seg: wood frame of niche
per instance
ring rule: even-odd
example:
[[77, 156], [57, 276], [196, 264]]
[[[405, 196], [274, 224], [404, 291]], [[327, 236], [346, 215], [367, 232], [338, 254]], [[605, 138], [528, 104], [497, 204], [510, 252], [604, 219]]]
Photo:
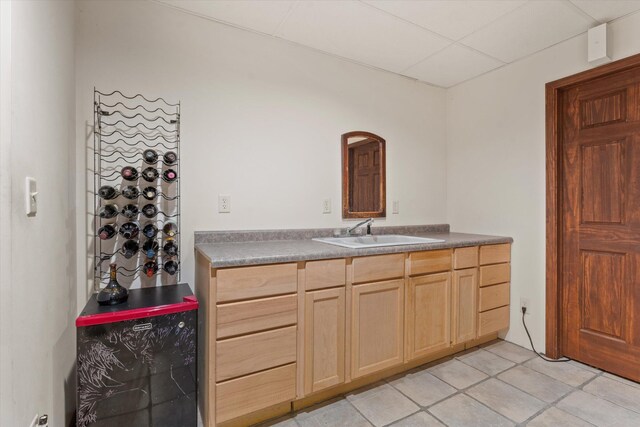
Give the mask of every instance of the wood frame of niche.
[[[341, 135], [342, 155], [342, 217], [346, 219], [353, 218], [375, 218], [386, 217], [386, 141], [378, 135], [364, 131], [353, 131]], [[381, 180], [380, 181], [380, 202], [381, 209], [377, 211], [365, 212], [353, 212], [349, 210], [349, 171], [348, 152], [349, 148], [348, 139], [356, 136], [360, 136], [369, 138], [378, 141], [380, 145]]]
[[562, 99], [565, 91], [577, 85], [603, 78], [617, 73], [637, 69], [640, 73], [640, 53], [626, 58], [558, 80], [547, 83], [545, 88], [546, 92], [546, 335], [546, 355], [552, 358], [560, 358], [563, 354], [562, 321], [563, 317], [562, 254], [562, 185], [563, 181], [562, 160], [563, 156], [562, 145], [563, 110]]

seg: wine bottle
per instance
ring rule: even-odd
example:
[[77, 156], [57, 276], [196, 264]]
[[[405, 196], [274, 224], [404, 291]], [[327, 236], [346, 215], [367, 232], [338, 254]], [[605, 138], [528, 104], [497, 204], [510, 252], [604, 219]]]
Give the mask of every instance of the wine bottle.
[[153, 200], [156, 198], [157, 194], [157, 190], [155, 187], [149, 186], [143, 189], [143, 197], [148, 200]]
[[146, 163], [151, 164], [156, 164], [158, 160], [158, 155], [155, 150], [151, 149], [146, 149], [143, 153], [143, 158]]
[[144, 216], [148, 218], [152, 218], [156, 216], [158, 212], [156, 205], [152, 204], [147, 204], [142, 208], [142, 212]]
[[152, 259], [156, 256], [159, 250], [159, 245], [156, 239], [147, 239], [143, 245], [142, 249], [145, 254], [146, 254], [147, 258]]
[[170, 165], [174, 164], [177, 160], [177, 156], [175, 152], [171, 151], [169, 151], [164, 154], [163, 159], [165, 164]]
[[163, 249], [166, 255], [171, 256], [176, 256], [178, 253], [178, 246], [175, 241], [174, 239], [168, 239], [165, 244], [164, 243]]
[[167, 273], [171, 275], [175, 275], [178, 269], [178, 264], [177, 262], [173, 260], [169, 260], [164, 263], [163, 268]]
[[153, 167], [146, 167], [142, 172], [142, 177], [145, 181], [150, 182], [156, 181], [159, 175], [159, 173], [157, 169]]
[[122, 178], [128, 181], [133, 181], [137, 180], [138, 176], [138, 172], [137, 169], [131, 166], [126, 166], [121, 169], [121, 174]]
[[163, 178], [166, 182], [170, 183], [174, 182], [177, 178], [177, 173], [172, 169], [168, 169], [163, 172]]
[[128, 290], [120, 285], [117, 280], [116, 264], [110, 264], [110, 280], [105, 288], [102, 289], [98, 294], [96, 298], [99, 305], [113, 305], [125, 302], [128, 298]]
[[108, 204], [106, 205], [101, 207], [98, 214], [101, 218], [105, 219], [109, 219], [113, 218], [117, 216], [119, 212], [119, 209], [117, 205], [113, 204]]
[[148, 261], [144, 264], [143, 269], [145, 273], [149, 278], [156, 274], [158, 270], [158, 266], [157, 262], [156, 262], [152, 260]]
[[123, 208], [121, 212], [123, 216], [129, 219], [133, 219], [138, 215], [139, 211], [137, 206], [133, 204], [128, 204], [123, 207]]
[[134, 200], [138, 198], [139, 196], [139, 191], [137, 187], [129, 185], [127, 185], [121, 190], [123, 197], [124, 197], [130, 200]]
[[173, 222], [167, 222], [163, 227], [163, 232], [166, 236], [170, 237], [174, 237], [178, 232], [178, 230], [177, 225]]
[[132, 239], [137, 237], [139, 233], [139, 226], [136, 222], [132, 221], [130, 221], [120, 226], [119, 233], [126, 239]]
[[148, 238], [153, 238], [157, 235], [158, 231], [158, 229], [154, 224], [148, 223], [150, 224], [145, 225], [142, 231], [143, 235]]
[[106, 200], [110, 200], [114, 199], [118, 196], [118, 192], [117, 191], [113, 186], [105, 185], [100, 187], [98, 191], [99, 196], [104, 199]]
[[128, 259], [132, 258], [139, 250], [139, 245], [137, 241], [135, 240], [127, 240], [123, 245], [122, 250], [123, 256]]
[[116, 235], [117, 231], [115, 224], [107, 224], [103, 226], [98, 230], [98, 235], [101, 240], [107, 240], [112, 238]]

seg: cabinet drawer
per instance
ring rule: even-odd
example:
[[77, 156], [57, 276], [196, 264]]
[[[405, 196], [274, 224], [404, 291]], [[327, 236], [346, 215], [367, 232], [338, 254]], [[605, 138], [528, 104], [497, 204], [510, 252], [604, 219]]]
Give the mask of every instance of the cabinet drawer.
[[297, 320], [297, 295], [282, 296], [218, 305], [217, 310], [217, 337], [218, 339], [296, 324]]
[[480, 287], [482, 287], [500, 283], [509, 282], [510, 280], [510, 266], [509, 262], [504, 264], [499, 264], [488, 266], [484, 266], [480, 267], [480, 278], [479, 283]]
[[345, 285], [345, 269], [346, 263], [345, 259], [335, 259], [331, 260], [310, 261], [306, 263], [305, 270], [305, 290], [313, 290]]
[[218, 341], [216, 347], [216, 381], [221, 381], [296, 361], [296, 325], [284, 328]]
[[410, 275], [416, 275], [439, 272], [447, 271], [451, 270], [452, 264], [452, 249], [447, 249], [445, 250], [437, 250], [431, 251], [413, 252], [409, 254], [410, 266]]
[[284, 366], [224, 382], [216, 385], [216, 422], [220, 423], [276, 404], [294, 400], [296, 395], [296, 363]]
[[481, 336], [500, 331], [509, 327], [509, 306], [503, 307], [479, 313], [479, 331], [478, 335]]
[[217, 271], [217, 302], [229, 301], [262, 297], [297, 292], [297, 263], [290, 263], [288, 264], [279, 264], [260, 266], [223, 269]]
[[353, 283], [358, 283], [375, 281], [403, 277], [404, 275], [404, 264], [405, 254], [391, 254], [389, 255], [384, 255], [363, 257], [353, 258]]
[[510, 294], [509, 283], [503, 283], [501, 284], [480, 288], [480, 297], [479, 310], [481, 312], [504, 306], [510, 304]]
[[511, 244], [506, 244], [488, 245], [480, 247], [480, 257], [479, 255], [480, 265], [492, 264], [510, 262]]
[[453, 267], [455, 269], [463, 269], [470, 268], [478, 266], [479, 248], [476, 246], [474, 247], [457, 248], [454, 250]]

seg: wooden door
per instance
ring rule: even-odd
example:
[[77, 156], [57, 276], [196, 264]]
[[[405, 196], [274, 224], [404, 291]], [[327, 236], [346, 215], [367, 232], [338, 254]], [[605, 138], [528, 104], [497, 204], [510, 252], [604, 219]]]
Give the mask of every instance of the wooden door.
[[452, 342], [455, 344], [475, 339], [477, 335], [478, 300], [477, 298], [478, 292], [478, 268], [471, 268], [467, 269], [454, 271], [453, 276], [452, 303]]
[[306, 293], [305, 316], [305, 366], [304, 389], [306, 395], [344, 382], [345, 366], [345, 287], [315, 291]]
[[357, 285], [352, 286], [351, 323], [351, 378], [357, 378], [399, 364], [403, 362], [404, 298], [404, 279], [395, 280]]
[[407, 359], [411, 360], [425, 356], [437, 351], [448, 348], [451, 344], [450, 326], [451, 314], [450, 310], [451, 302], [451, 272], [420, 276], [409, 279], [407, 293]]
[[567, 356], [635, 380], [640, 380], [640, 73], [637, 69], [581, 84], [565, 91], [563, 96], [562, 159], [562, 250], [561, 254], [562, 350]]

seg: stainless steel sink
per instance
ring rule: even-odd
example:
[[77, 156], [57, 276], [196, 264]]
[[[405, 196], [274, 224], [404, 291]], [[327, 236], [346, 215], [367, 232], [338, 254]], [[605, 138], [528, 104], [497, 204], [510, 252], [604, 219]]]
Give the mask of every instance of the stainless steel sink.
[[441, 239], [425, 238], [412, 236], [396, 235], [377, 235], [373, 236], [352, 236], [344, 237], [322, 238], [315, 238], [311, 240], [354, 249], [389, 246], [408, 245], [435, 243], [440, 243], [445, 241]]

